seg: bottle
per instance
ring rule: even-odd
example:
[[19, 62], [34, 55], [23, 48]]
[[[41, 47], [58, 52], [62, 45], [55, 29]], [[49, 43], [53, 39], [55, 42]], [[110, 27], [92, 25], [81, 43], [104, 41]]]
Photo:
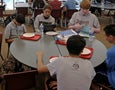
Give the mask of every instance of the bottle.
[[42, 23], [41, 22], [39, 29], [40, 27], [40, 31], [43, 36], [44, 33], [44, 27]]
[[95, 36], [94, 37], [94, 32], [90, 31], [89, 32], [89, 41], [92, 42], [94, 40]]

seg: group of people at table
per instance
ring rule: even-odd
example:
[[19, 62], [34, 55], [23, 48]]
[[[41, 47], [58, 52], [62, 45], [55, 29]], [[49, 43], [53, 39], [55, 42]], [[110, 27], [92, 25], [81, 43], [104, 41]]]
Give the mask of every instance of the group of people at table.
[[[43, 54], [42, 51], [38, 51], [37, 54], [37, 60], [38, 58], [37, 67], [38, 73], [49, 72], [51, 76], [56, 75], [56, 79], [57, 79], [56, 83], [57, 85], [56, 89], [51, 89], [54, 90], [89, 90], [90, 87], [93, 79], [95, 77], [96, 73], [94, 69], [94, 68], [89, 60], [85, 60], [79, 57], [79, 56], [83, 50], [86, 45], [86, 42], [83, 37], [82, 37], [78, 35], [73, 35], [68, 38], [66, 46], [70, 56], [68, 57], [63, 57], [65, 58], [60, 57], [56, 60], [53, 62], [46, 65], [43, 65], [42, 58], [43, 58]], [[100, 25], [97, 17], [89, 11], [91, 4], [89, 0], [83, 0], [80, 4], [80, 11], [74, 13], [71, 18], [68, 25], [68, 29], [73, 29], [75, 32], [82, 31], [82, 27], [85, 26], [89, 26], [91, 31], [95, 34], [100, 32]], [[107, 25], [104, 29], [106, 40], [113, 45], [107, 52], [106, 62], [107, 70], [107, 79], [111, 87], [115, 89], [115, 82], [114, 78], [115, 74], [115, 60], [114, 62], [115, 54], [115, 45], [114, 47], [115, 41], [115, 25], [113, 24], [109, 25]], [[27, 32], [24, 23], [25, 23], [25, 19], [23, 15], [19, 14], [17, 14], [15, 18], [6, 26], [5, 31], [5, 41], [8, 43], [12, 43], [17, 36], [22, 35], [22, 34]], [[37, 32], [39, 29], [40, 22], [45, 22], [53, 24], [55, 23], [55, 19], [51, 16], [51, 13], [52, 9], [50, 5], [46, 5], [43, 10], [43, 13], [36, 16], [34, 23], [34, 27]], [[50, 88], [53, 86], [51, 85], [50, 84], [51, 87]]]

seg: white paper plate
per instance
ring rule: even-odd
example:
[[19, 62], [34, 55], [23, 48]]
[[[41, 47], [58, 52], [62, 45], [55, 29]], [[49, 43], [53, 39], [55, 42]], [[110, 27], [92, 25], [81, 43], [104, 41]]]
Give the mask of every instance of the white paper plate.
[[85, 55], [92, 53], [91, 52], [91, 50], [87, 48], [84, 48], [82, 53], [80, 54]]
[[55, 61], [58, 57], [54, 57], [50, 59], [49, 62], [51, 62]]
[[57, 35], [59, 33], [52, 31], [50, 31], [45, 33], [48, 35]]
[[36, 34], [32, 33], [24, 33], [23, 36], [26, 37], [32, 37]]

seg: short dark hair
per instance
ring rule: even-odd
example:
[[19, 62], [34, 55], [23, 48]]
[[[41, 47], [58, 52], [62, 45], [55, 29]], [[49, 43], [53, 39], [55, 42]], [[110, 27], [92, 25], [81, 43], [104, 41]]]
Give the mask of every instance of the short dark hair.
[[25, 23], [25, 19], [24, 15], [20, 14], [17, 14], [15, 18], [15, 19], [18, 23], [23, 24]]
[[69, 54], [75, 55], [79, 55], [82, 51], [84, 48], [86, 44], [86, 42], [83, 37], [82, 37], [78, 35], [74, 35], [70, 37], [69, 37], [67, 41], [67, 46], [66, 46], [68, 50]]
[[109, 24], [111, 25], [107, 25], [104, 29], [105, 34], [108, 36], [110, 35], [115, 36], [115, 24]]
[[48, 9], [52, 11], [52, 7], [49, 5], [45, 5], [43, 9], [43, 10]]

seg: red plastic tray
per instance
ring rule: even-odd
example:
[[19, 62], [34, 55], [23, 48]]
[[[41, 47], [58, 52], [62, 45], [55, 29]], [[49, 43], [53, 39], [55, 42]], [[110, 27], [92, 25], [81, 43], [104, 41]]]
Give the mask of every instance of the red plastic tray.
[[36, 35], [32, 37], [24, 37], [22, 34], [20, 37], [21, 39], [28, 40], [36, 41], [40, 39], [41, 37], [42, 36], [38, 34], [34, 34]]

